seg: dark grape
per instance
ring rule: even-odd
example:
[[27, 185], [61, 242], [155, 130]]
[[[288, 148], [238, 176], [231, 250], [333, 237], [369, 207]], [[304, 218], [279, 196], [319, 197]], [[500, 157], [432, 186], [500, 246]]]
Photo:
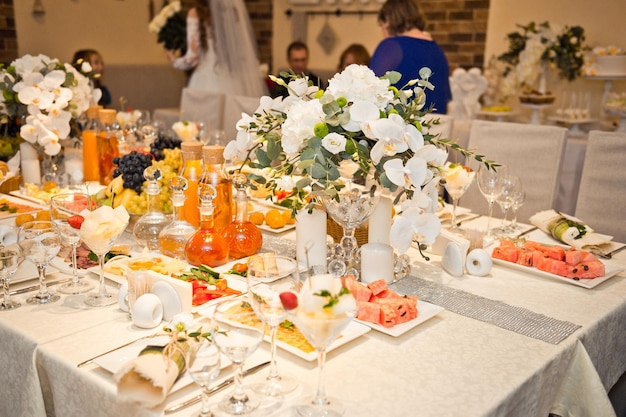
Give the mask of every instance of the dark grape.
[[150, 145], [152, 154], [157, 161], [163, 160], [166, 157], [162, 151], [163, 149], [167, 149], [180, 148], [182, 141], [176, 137], [168, 136], [164, 134], [160, 134]]
[[122, 175], [124, 188], [129, 188], [135, 190], [138, 194], [141, 193], [143, 185], [143, 171], [152, 164], [152, 155], [133, 151], [128, 154], [120, 157], [116, 160], [117, 167], [114, 171], [114, 176]]

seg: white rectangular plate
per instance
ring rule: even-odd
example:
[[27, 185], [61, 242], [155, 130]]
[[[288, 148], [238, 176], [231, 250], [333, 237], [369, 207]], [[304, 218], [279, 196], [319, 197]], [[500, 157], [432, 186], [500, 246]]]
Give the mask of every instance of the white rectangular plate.
[[624, 270], [624, 268], [612, 266], [605, 263], [605, 274], [604, 276], [592, 279], [581, 279], [577, 280], [542, 271], [536, 268], [510, 262], [499, 259], [493, 258], [493, 262], [498, 265], [500, 265], [522, 272], [526, 272], [532, 275], [534, 275], [564, 282], [584, 288], [591, 289], [599, 285], [603, 282], [611, 278]]
[[[13, 277], [11, 278], [10, 283], [12, 284], [25, 281], [36, 279], [39, 277], [37, 269], [35, 265], [31, 262], [27, 260], [24, 260]], [[57, 269], [49, 265], [46, 269], [46, 276], [59, 271]]]
[[[141, 339], [130, 345], [121, 348], [94, 359], [93, 362], [102, 368], [113, 374], [125, 364], [138, 356], [142, 349], [149, 345], [164, 346], [169, 340], [169, 336], [166, 335], [162, 336], [150, 337]], [[169, 393], [172, 393], [194, 382], [186, 371], [173, 385]], [[222, 354], [220, 370], [230, 365], [230, 361]]]
[[388, 328], [381, 325], [354, 319], [358, 322], [370, 327], [375, 330], [394, 337], [400, 336], [430, 319], [446, 309], [444, 308], [424, 301], [418, 300], [417, 309], [418, 307], [418, 316], [416, 319]]
[[[288, 210], [272, 204], [270, 202], [264, 201], [260, 202], [256, 200], [252, 202], [253, 206], [252, 210], [249, 210], [248, 214], [255, 212], [261, 212], [265, 215], [269, 210], [274, 209], [279, 210], [281, 213]], [[256, 225], [260, 230], [278, 234], [295, 228], [295, 224], [289, 224], [277, 229], [273, 229], [264, 222], [262, 225]]]
[[11, 213], [7, 211], [0, 211], [0, 218], [10, 218], [15, 217], [21, 214], [37, 212], [43, 209], [48, 209], [41, 206], [41, 201], [37, 201], [33, 202], [26, 199], [16, 197], [12, 195], [4, 194], [0, 194], [0, 199], [4, 199], [12, 203], [28, 206], [33, 208], [27, 211]]
[[[369, 332], [371, 328], [353, 320], [333, 343], [328, 347], [327, 352], [329, 352]], [[276, 345], [280, 348], [301, 358], [307, 361], [313, 361], [317, 359], [318, 355], [316, 350], [307, 353], [287, 343], [277, 340]], [[200, 315], [211, 318], [214, 309], [208, 309], [199, 312]], [[270, 342], [269, 335], [265, 335], [265, 341]]]

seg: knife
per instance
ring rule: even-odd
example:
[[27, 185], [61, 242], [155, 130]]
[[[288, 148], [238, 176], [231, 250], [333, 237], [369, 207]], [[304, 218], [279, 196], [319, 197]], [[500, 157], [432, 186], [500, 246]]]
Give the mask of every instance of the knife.
[[515, 236], [517, 238], [521, 237], [530, 233], [538, 229], [538, 227], [534, 226]]
[[160, 335], [158, 334], [154, 335], [143, 336], [137, 339], [135, 339], [123, 345], [114, 348], [110, 350], [103, 353], [97, 355], [78, 364], [77, 366], [78, 368], [82, 367], [91, 363], [96, 359], [113, 352], [133, 344], [143, 339], [146, 339], [154, 337]]
[[[22, 294], [37, 290], [41, 287], [38, 283], [37, 285], [35, 285], [16, 290], [11, 291], [10, 290], [9, 295], [15, 295]], [[46, 286], [48, 287], [60, 284], [66, 283], [72, 281], [72, 278], [50, 282], [46, 282]]]
[[[180, 410], [197, 403], [201, 401], [202, 395], [200, 394], [185, 401], [165, 409], [163, 414], [170, 414]], [[208, 395], [211, 395], [224, 389], [234, 383], [234, 377], [231, 377], [209, 390]], [[254, 373], [269, 365], [271, 361], [266, 361], [251, 368], [243, 372], [243, 377]]]

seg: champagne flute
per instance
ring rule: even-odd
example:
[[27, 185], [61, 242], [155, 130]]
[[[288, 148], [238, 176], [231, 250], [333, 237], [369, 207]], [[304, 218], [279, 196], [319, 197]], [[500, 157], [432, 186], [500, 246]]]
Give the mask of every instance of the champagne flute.
[[463, 233], [456, 221], [456, 213], [459, 199], [467, 190], [474, 180], [475, 174], [470, 168], [460, 166], [460, 170], [453, 168], [449, 171], [445, 177], [446, 182], [445, 182], [444, 187], [452, 199], [453, 203], [453, 207], [451, 215], [451, 224], [450, 231], [456, 233]]
[[54, 302], [59, 300], [60, 296], [49, 292], [45, 283], [45, 271], [49, 261], [57, 255], [61, 247], [61, 238], [51, 222], [47, 221], [35, 221], [25, 223], [21, 226], [18, 235], [18, 245], [23, 256], [36, 265], [39, 275], [39, 281], [40, 287], [38, 293], [28, 298], [26, 302], [30, 304], [45, 304]]
[[19, 255], [18, 252], [2, 248], [0, 251], [0, 279], [2, 280], [3, 294], [3, 298], [0, 304], [0, 310], [8, 310], [17, 308], [21, 306], [21, 303], [15, 301], [10, 299], [9, 285], [11, 277], [16, 273], [18, 266], [18, 259]]
[[201, 395], [202, 401], [202, 406], [200, 412], [196, 415], [199, 417], [208, 417], [212, 416], [209, 402], [210, 390], [210, 384], [218, 377], [220, 370], [220, 353], [217, 347], [210, 341], [203, 338], [199, 345], [194, 348], [191, 357], [191, 364], [188, 368], [188, 373], [195, 383], [201, 387], [202, 391]]
[[520, 228], [517, 223], [518, 211], [523, 204], [525, 200], [526, 196], [526, 192], [524, 190], [520, 190], [512, 194], [512, 203], [511, 208], [513, 211], [513, 217], [511, 223], [509, 227], [512, 233], [514, 233], [520, 230]]
[[[259, 318], [266, 324], [270, 331], [271, 361], [269, 373], [264, 382], [252, 385], [252, 389], [260, 394], [268, 396], [279, 396], [297, 389], [298, 383], [295, 378], [279, 374], [276, 361], [276, 339], [279, 326], [287, 317], [287, 313], [282, 304], [280, 294], [287, 291], [295, 291], [299, 280], [298, 275], [298, 265], [296, 261], [290, 258], [270, 255], [267, 262], [265, 257], [256, 257], [250, 260], [247, 273], [248, 291], [253, 309]], [[268, 261], [273, 263], [275, 261], [277, 266], [277, 270], [269, 268]]]
[[216, 413], [230, 415], [241, 415], [250, 413], [259, 407], [260, 399], [252, 392], [248, 392], [244, 389], [243, 380], [243, 367], [245, 360], [256, 350], [263, 340], [262, 326], [258, 326], [259, 322], [254, 312], [250, 306], [249, 298], [239, 298], [234, 300], [223, 301], [217, 304], [212, 317], [211, 333], [213, 342], [226, 357], [233, 363], [235, 383], [233, 391], [218, 403]]
[[509, 209], [510, 209], [513, 204], [513, 195], [522, 189], [521, 181], [519, 177], [511, 175], [507, 175], [503, 180], [502, 191], [496, 200], [503, 212], [503, 218], [500, 227], [494, 231], [498, 234], [504, 236], [510, 232], [510, 228], [505, 225]]
[[300, 415], [311, 417], [337, 417], [342, 415], [345, 409], [338, 399], [326, 396], [324, 379], [324, 371], [327, 349], [331, 344], [348, 325], [357, 314], [358, 306], [350, 291], [344, 288], [341, 278], [328, 274], [322, 275], [313, 275], [304, 282], [297, 297], [297, 307], [289, 311], [289, 316], [306, 338], [316, 349], [318, 353], [318, 360], [319, 376], [316, 394], [313, 398], [307, 398], [303, 404], [297, 405], [296, 409]]
[[72, 281], [59, 287], [58, 291], [62, 293], [71, 294], [78, 294], [86, 292], [92, 289], [93, 285], [83, 280], [79, 280], [76, 255], [77, 249], [81, 242], [79, 230], [72, 226], [68, 221], [69, 217], [77, 214], [95, 203], [89, 195], [84, 193], [72, 193], [70, 194], [58, 194], [51, 197], [50, 202], [50, 207], [51, 219], [61, 238], [71, 246], [72, 254]]
[[493, 213], [493, 206], [498, 196], [502, 191], [503, 178], [507, 175], [507, 166], [501, 166], [497, 167], [497, 172], [494, 168], [490, 168], [483, 164], [481, 164], [476, 175], [478, 187], [481, 193], [486, 199], [488, 203], [489, 211], [486, 230], [486, 236], [493, 236], [493, 231], [489, 228]]
[[97, 208], [91, 207], [81, 212], [84, 220], [80, 228], [80, 237], [90, 249], [93, 252], [98, 256], [100, 272], [99, 286], [97, 292], [89, 294], [85, 301], [86, 304], [93, 307], [99, 307], [111, 305], [117, 303], [117, 295], [107, 292], [104, 280], [104, 258], [117, 239], [124, 231], [128, 225], [129, 215], [123, 206], [118, 206], [115, 210], [108, 206], [102, 206]]

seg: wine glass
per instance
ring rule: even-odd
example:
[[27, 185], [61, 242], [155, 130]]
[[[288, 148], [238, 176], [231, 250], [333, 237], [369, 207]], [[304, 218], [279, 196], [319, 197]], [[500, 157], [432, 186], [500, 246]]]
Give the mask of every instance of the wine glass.
[[520, 228], [517, 223], [517, 217], [519, 208], [523, 205], [526, 197], [526, 193], [522, 188], [512, 194], [512, 202], [511, 209], [513, 212], [513, 217], [510, 225], [509, 226], [512, 234], [520, 230]]
[[62, 293], [71, 294], [79, 294], [88, 291], [93, 288], [92, 284], [79, 279], [77, 269], [77, 262], [76, 255], [77, 249], [81, 242], [79, 230], [71, 225], [68, 221], [69, 217], [76, 215], [91, 205], [95, 203], [89, 195], [84, 193], [72, 193], [70, 194], [58, 194], [51, 197], [50, 202], [50, 207], [51, 219], [61, 238], [71, 246], [72, 254], [72, 281], [59, 287], [58, 291]]
[[503, 212], [503, 218], [500, 227], [495, 230], [495, 233], [504, 236], [508, 234], [511, 230], [505, 225], [509, 209], [510, 209], [513, 204], [513, 197], [514, 193], [518, 192], [523, 188], [519, 177], [512, 175], [508, 175], [503, 179], [502, 191], [496, 199]]
[[100, 271], [99, 287], [97, 292], [89, 294], [85, 301], [86, 304], [93, 307], [98, 307], [111, 305], [117, 303], [117, 295], [107, 292], [104, 282], [104, 257], [113, 245], [116, 240], [124, 231], [128, 225], [129, 215], [123, 206], [118, 206], [115, 210], [108, 206], [95, 207], [91, 206], [80, 213], [84, 220], [80, 228], [80, 237], [90, 250], [98, 256]]
[[448, 173], [445, 178], [446, 181], [444, 187], [452, 199], [453, 205], [451, 216], [451, 224], [450, 231], [456, 233], [463, 233], [456, 221], [456, 213], [458, 202], [461, 197], [467, 190], [474, 180], [475, 174], [471, 169], [460, 166], [460, 171], [454, 169]]
[[324, 369], [327, 349], [330, 345], [348, 325], [356, 315], [358, 310], [357, 304], [351, 293], [343, 287], [341, 278], [330, 274], [314, 275], [304, 281], [297, 298], [297, 307], [289, 311], [289, 316], [308, 341], [315, 347], [318, 353], [318, 360], [319, 376], [316, 394], [313, 398], [307, 398], [303, 404], [297, 405], [296, 409], [300, 415], [312, 417], [333, 416], [341, 416], [346, 408], [335, 398], [327, 397], [324, 382]]
[[199, 417], [211, 417], [211, 413], [209, 401], [210, 389], [210, 384], [218, 377], [220, 370], [220, 353], [216, 345], [206, 339], [202, 339], [198, 346], [194, 346], [190, 361], [191, 365], [187, 369], [192, 380], [202, 388], [202, 406], [200, 412], [196, 415]]
[[288, 291], [295, 291], [299, 281], [298, 274], [298, 263], [292, 258], [269, 255], [269, 262], [276, 262], [277, 270], [270, 268], [264, 257], [255, 257], [249, 261], [247, 274], [248, 294], [253, 308], [258, 317], [266, 324], [270, 331], [271, 361], [269, 373], [264, 382], [253, 385], [252, 389], [260, 394], [268, 396], [278, 396], [295, 390], [298, 385], [296, 378], [279, 374], [276, 362], [276, 337], [280, 323], [286, 319], [287, 315], [280, 298], [280, 293]]
[[497, 172], [494, 168], [490, 168], [485, 165], [480, 165], [476, 176], [479, 189], [482, 194], [487, 200], [489, 209], [489, 213], [487, 222], [486, 233], [487, 236], [493, 236], [493, 231], [489, 228], [493, 213], [493, 206], [498, 196], [502, 191], [503, 178], [507, 175], [507, 166], [501, 166], [497, 167]]
[[21, 226], [18, 235], [18, 245], [23, 256], [36, 265], [39, 275], [40, 288], [38, 293], [28, 298], [26, 302], [30, 304], [45, 304], [54, 302], [59, 300], [60, 296], [49, 292], [45, 283], [45, 271], [49, 261], [57, 255], [61, 247], [61, 239], [51, 221], [34, 221], [25, 223]]
[[0, 279], [2, 280], [3, 294], [3, 298], [0, 304], [0, 310], [8, 310], [17, 308], [21, 306], [21, 303], [11, 300], [10, 297], [9, 286], [11, 277], [16, 273], [18, 266], [18, 259], [19, 255], [18, 252], [2, 248], [0, 251]]
[[233, 300], [223, 301], [217, 304], [212, 317], [211, 333], [213, 342], [226, 357], [233, 363], [235, 383], [233, 391], [218, 403], [216, 413], [231, 415], [240, 415], [249, 413], [258, 408], [261, 400], [252, 392], [248, 392], [244, 389], [243, 380], [243, 367], [245, 360], [256, 350], [263, 340], [263, 327], [259, 325], [259, 320], [251, 307], [249, 298], [239, 298]]

